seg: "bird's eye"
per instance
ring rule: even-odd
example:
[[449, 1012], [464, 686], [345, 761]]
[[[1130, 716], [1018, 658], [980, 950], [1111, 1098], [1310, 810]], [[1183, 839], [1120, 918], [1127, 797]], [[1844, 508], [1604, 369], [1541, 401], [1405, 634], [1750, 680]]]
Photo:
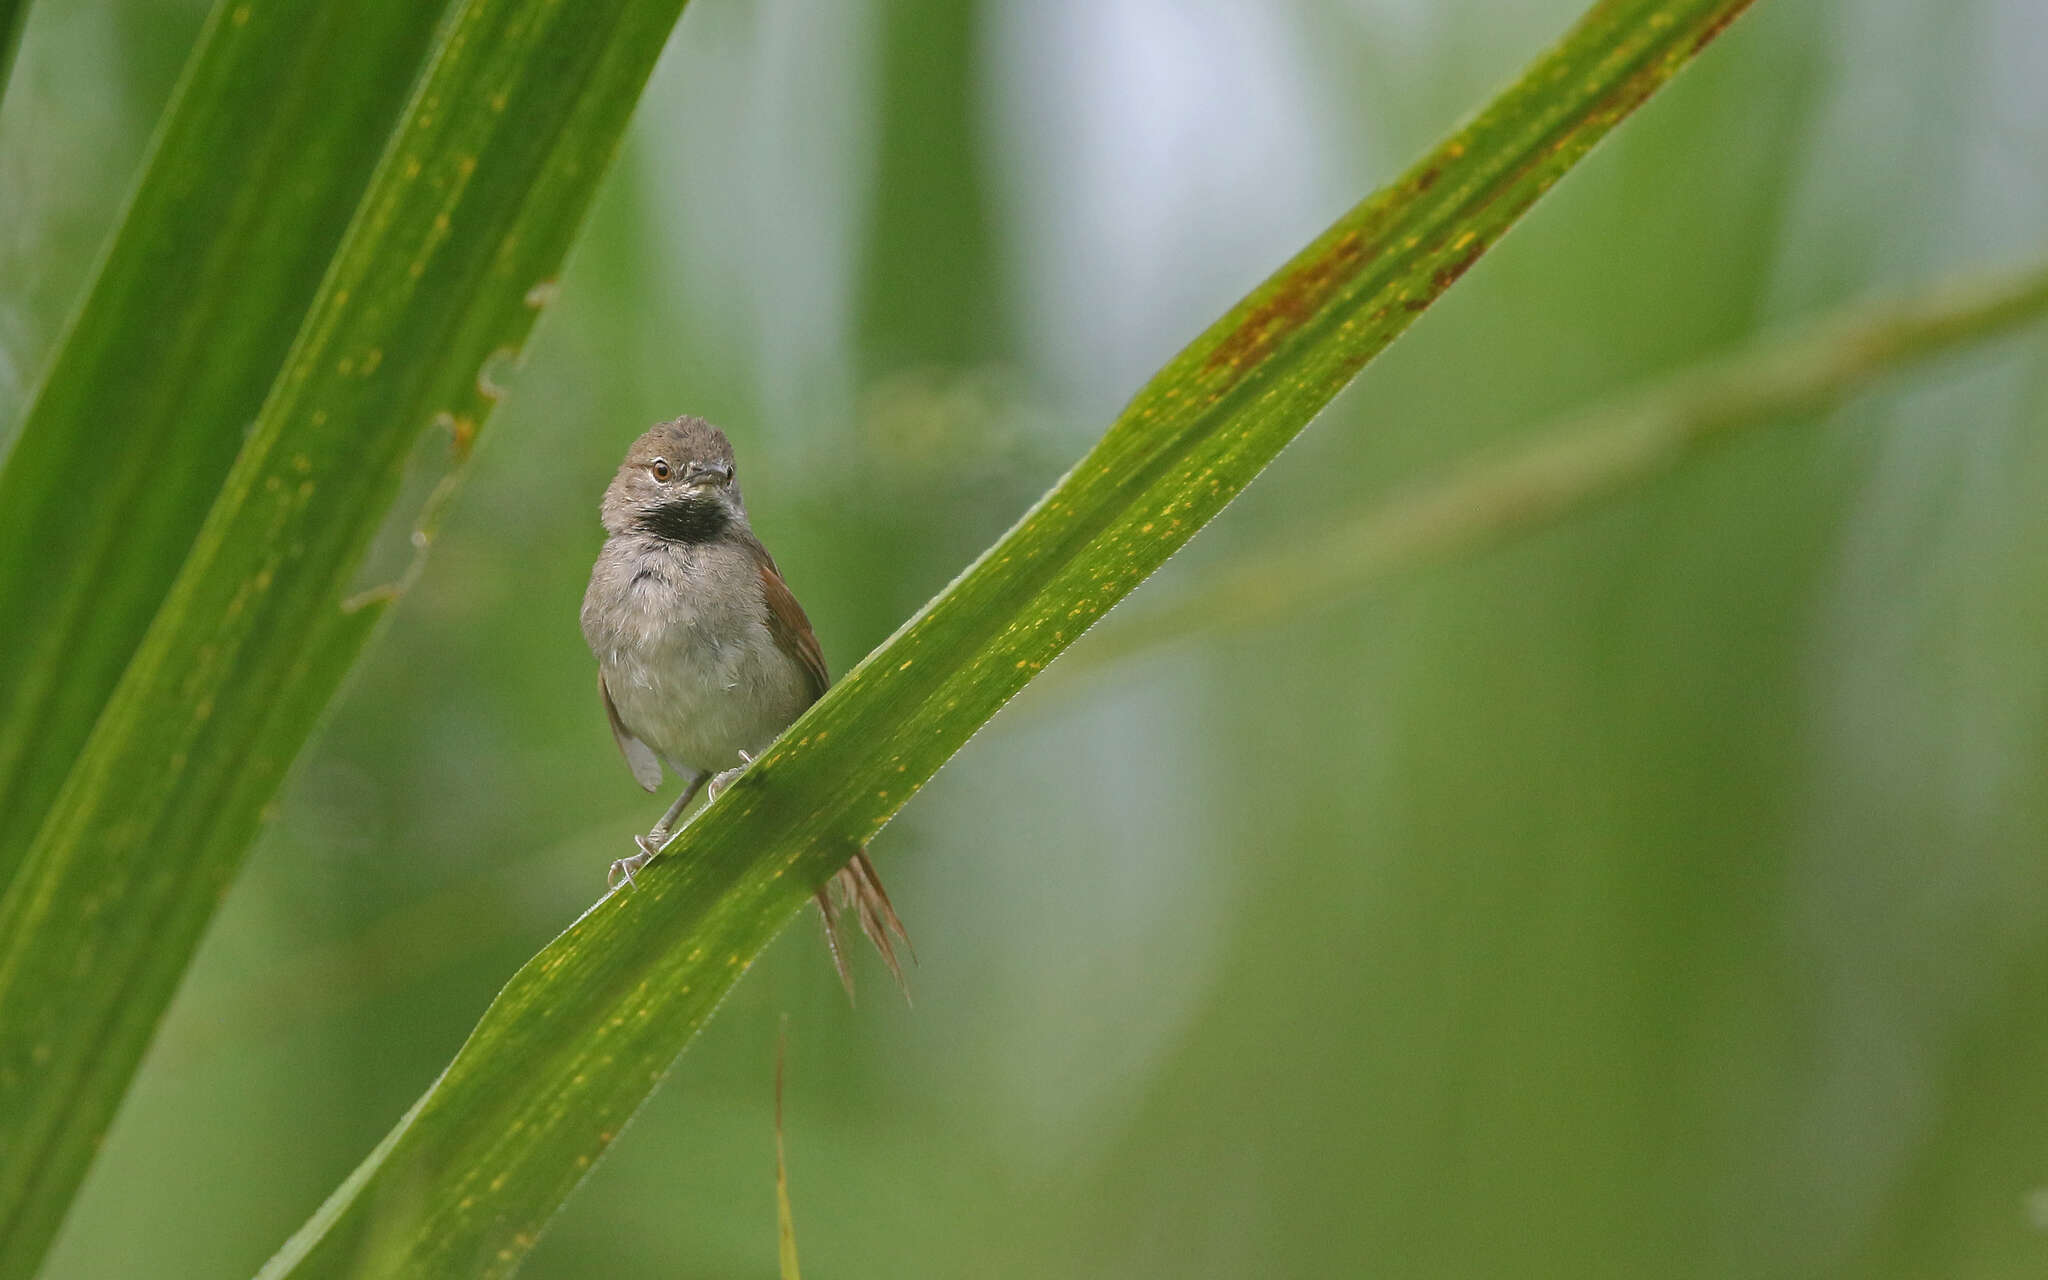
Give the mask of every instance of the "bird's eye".
[[670, 465], [665, 459], [657, 458], [652, 463], [650, 469], [655, 479], [660, 482], [666, 482], [671, 478], [672, 470]]

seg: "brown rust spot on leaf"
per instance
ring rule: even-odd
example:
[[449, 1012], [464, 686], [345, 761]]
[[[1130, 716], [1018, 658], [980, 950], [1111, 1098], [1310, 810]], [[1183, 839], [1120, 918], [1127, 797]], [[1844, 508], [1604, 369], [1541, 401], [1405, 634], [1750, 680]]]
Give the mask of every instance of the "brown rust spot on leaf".
[[468, 415], [447, 415], [447, 425], [451, 433], [452, 452], [456, 461], [461, 462], [466, 461], [470, 455], [478, 432], [476, 420]]
[[1690, 53], [1697, 54], [1709, 44], [1730, 24], [1748, 8], [1752, 0], [1737, 0], [1707, 26], [1694, 41]]
[[1451, 286], [1482, 256], [1488, 246], [1484, 243], [1475, 243], [1459, 258], [1439, 268], [1433, 273], [1432, 282], [1438, 294]]
[[1360, 231], [1354, 228], [1338, 239], [1321, 256], [1290, 271], [1268, 298], [1248, 313], [1235, 329], [1221, 340], [1205, 362], [1205, 371], [1229, 370], [1232, 376], [1221, 390], [1226, 390], [1265, 357], [1282, 338], [1310, 321], [1371, 258]]

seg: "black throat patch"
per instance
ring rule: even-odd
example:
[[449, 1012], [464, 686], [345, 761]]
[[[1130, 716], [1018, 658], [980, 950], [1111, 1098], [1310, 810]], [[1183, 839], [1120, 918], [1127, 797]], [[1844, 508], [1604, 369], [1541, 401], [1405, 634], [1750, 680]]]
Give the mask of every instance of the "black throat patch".
[[640, 525], [647, 532], [666, 541], [689, 545], [704, 544], [718, 539], [730, 525], [731, 517], [724, 504], [715, 498], [703, 497], [683, 497], [654, 508], [641, 518]]

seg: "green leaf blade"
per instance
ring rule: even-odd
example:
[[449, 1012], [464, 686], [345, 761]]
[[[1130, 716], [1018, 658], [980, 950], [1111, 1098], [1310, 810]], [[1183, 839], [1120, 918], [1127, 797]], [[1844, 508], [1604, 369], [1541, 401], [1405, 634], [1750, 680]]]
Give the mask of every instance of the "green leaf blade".
[[309, 305], [409, 91], [443, 7], [436, 4], [341, 6], [318, 0], [254, 0], [216, 6], [184, 71], [142, 177], [85, 302], [33, 396], [0, 482], [0, 615], [34, 623], [0, 630], [0, 886], [8, 883], [189, 549]]
[[1857, 306], [1791, 336], [1691, 368], [1622, 399], [1533, 432], [1531, 444], [1467, 463], [1450, 475], [1396, 495], [1323, 531], [1293, 531], [1286, 558], [1260, 547], [1206, 571], [1200, 583], [1139, 613], [1121, 613], [1055, 670], [1050, 683], [1072, 689], [1076, 675], [1222, 628], [1263, 624], [1348, 598], [1398, 573], [1521, 536], [1634, 490], [1736, 435], [1832, 407], [1875, 380], [2006, 335], [2048, 315], [2048, 265], [2037, 264], [1997, 278], [1945, 283], [1924, 295]]
[[608, 896], [511, 979], [440, 1080], [263, 1273], [272, 1280], [375, 1275], [507, 1274], [749, 963], [832, 870], [875, 833], [1001, 705], [1226, 504], [1370, 358], [1406, 327], [1617, 121], [1665, 81], [1746, 5], [1746, 0], [1601, 3], [1497, 102], [1392, 186], [1360, 206], [1197, 340], [1142, 392], [1100, 442], [1013, 530], [804, 716], [641, 875], [638, 889]]
[[47, 1246], [183, 969], [286, 769], [373, 626], [387, 592], [354, 611], [343, 607], [347, 582], [397, 490], [405, 462], [430, 422], [453, 424], [460, 455], [494, 398], [481, 370], [517, 351], [536, 318], [532, 287], [553, 277], [684, 0], [464, 0], [437, 31], [432, 55], [274, 385], [184, 563], [0, 905], [0, 1276], [28, 1274]]
[[26, 21], [29, 0], [0, 0], [0, 100], [4, 100], [5, 92]]

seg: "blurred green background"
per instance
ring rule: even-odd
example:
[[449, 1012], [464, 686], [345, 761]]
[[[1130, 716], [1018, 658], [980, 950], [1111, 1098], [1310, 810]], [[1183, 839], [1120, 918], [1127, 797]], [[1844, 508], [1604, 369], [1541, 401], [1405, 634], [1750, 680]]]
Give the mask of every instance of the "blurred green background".
[[[1895, 380], [1822, 419], [1762, 432], [1567, 526], [1374, 592], [1028, 690], [886, 832], [875, 853], [919, 948], [911, 1010], [864, 954], [862, 1002], [849, 1009], [808, 918], [773, 947], [559, 1220], [523, 1274], [536, 1277], [773, 1275], [773, 1054], [787, 1027], [789, 1172], [805, 1266], [815, 1277], [1389, 1275], [2040, 1276], [2048, 1259], [2048, 341], [2033, 333]], [[759, 526], [843, 670], [938, 589], [1076, 457], [1147, 374], [1266, 272], [1500, 84], [1577, 13], [1575, 0], [868, 0], [695, 0], [426, 570], [308, 750], [165, 1024], [47, 1268], [49, 1279], [250, 1273], [428, 1085], [508, 973], [602, 891], [605, 865], [657, 814], [609, 743], [577, 621], [602, 487], [628, 441], [654, 419], [695, 411], [732, 432]], [[1228, 555], [1288, 560], [1290, 540], [1570, 408], [1842, 303], [2037, 254], [2048, 241], [2048, 17], [2032, 0], [1768, 2], [1584, 165], [1142, 596], [1164, 599]], [[201, 17], [195, 0], [36, 3], [0, 121], [0, 441], [84, 285]]]

